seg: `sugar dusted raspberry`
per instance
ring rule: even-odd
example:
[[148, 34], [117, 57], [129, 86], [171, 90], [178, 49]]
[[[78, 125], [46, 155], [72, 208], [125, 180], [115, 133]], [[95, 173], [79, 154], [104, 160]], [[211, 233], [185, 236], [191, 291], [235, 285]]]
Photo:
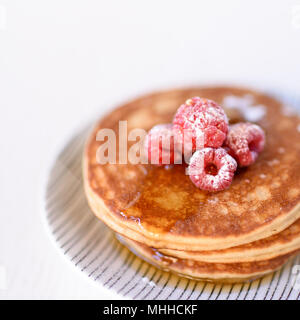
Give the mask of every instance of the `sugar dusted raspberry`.
[[175, 142], [176, 138], [173, 131], [173, 124], [160, 124], [153, 127], [148, 133], [144, 141], [144, 149], [148, 158], [148, 162], [152, 164], [161, 165], [179, 163], [181, 163], [182, 159], [182, 155], [175, 147]]
[[237, 168], [237, 164], [235, 160], [222, 148], [215, 149], [213, 148], [205, 148], [195, 152], [190, 160], [190, 164], [188, 170], [189, 175], [192, 182], [199, 188], [203, 190], [212, 191], [220, 191], [225, 189], [229, 187], [232, 181], [235, 172]]
[[257, 125], [249, 123], [238, 123], [231, 126], [230, 127], [224, 146], [228, 151], [228, 153], [234, 157], [237, 161], [240, 166], [248, 166], [254, 163], [257, 158], [259, 153], [263, 150], [265, 143], [265, 135], [263, 130]]
[[189, 99], [182, 105], [178, 109], [173, 120], [174, 128], [180, 133], [181, 137], [185, 139], [184, 145], [188, 139], [192, 141], [192, 150], [194, 151], [206, 147], [212, 147], [216, 148], [221, 147], [226, 137], [228, 129], [228, 120], [223, 108], [213, 101], [208, 99], [203, 99], [199, 97], [196, 97]]

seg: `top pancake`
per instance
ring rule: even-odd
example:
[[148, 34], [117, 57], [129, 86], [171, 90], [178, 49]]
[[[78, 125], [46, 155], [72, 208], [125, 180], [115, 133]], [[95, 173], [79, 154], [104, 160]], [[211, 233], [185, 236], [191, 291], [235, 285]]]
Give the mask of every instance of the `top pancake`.
[[[154, 247], [182, 250], [211, 250], [227, 248], [258, 240], [279, 232], [287, 227], [300, 217], [300, 146], [299, 117], [285, 114], [283, 105], [271, 97], [246, 89], [223, 87], [198, 88], [160, 92], [137, 99], [113, 111], [99, 122], [87, 143], [84, 156], [84, 178], [86, 194], [94, 213], [116, 231], [127, 237]], [[222, 105], [223, 99], [231, 95], [241, 97], [251, 94], [255, 105], [264, 105], [265, 115], [256, 122], [266, 131], [266, 146], [255, 164], [247, 168], [239, 169], [229, 189], [215, 193], [203, 191], [196, 188], [185, 173], [184, 165], [161, 167], [139, 164], [113, 164], [99, 165], [96, 160], [96, 151], [103, 142], [96, 141], [96, 133], [102, 128], [111, 128], [118, 134], [119, 120], [128, 120], [128, 131], [135, 128], [142, 128], [148, 130], [155, 124], [171, 122], [178, 107], [188, 98], [198, 96], [214, 100]], [[226, 110], [230, 116], [233, 110]]]

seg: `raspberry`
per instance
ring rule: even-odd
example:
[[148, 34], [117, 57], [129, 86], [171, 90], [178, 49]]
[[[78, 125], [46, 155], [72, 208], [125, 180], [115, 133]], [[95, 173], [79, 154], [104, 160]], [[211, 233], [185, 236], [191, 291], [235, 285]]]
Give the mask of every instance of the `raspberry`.
[[257, 158], [259, 153], [263, 150], [265, 143], [265, 135], [263, 130], [257, 125], [249, 123], [238, 123], [230, 126], [229, 132], [225, 141], [224, 147], [228, 150], [228, 153], [234, 157], [237, 161], [240, 166], [248, 166], [255, 162]]
[[192, 182], [199, 188], [203, 190], [212, 191], [220, 191], [225, 189], [229, 187], [232, 181], [235, 172], [237, 168], [237, 164], [235, 160], [222, 148], [215, 149], [211, 148], [205, 148], [195, 152], [191, 158], [190, 163], [188, 170], [189, 175]]
[[180, 151], [179, 153], [175, 147], [175, 141], [176, 139], [174, 135], [173, 128], [173, 124], [160, 124], [153, 127], [148, 133], [145, 139], [144, 144], [144, 149], [146, 152], [148, 158], [148, 162], [152, 164], [161, 165], [178, 163], [182, 163], [182, 155]]
[[228, 122], [227, 117], [222, 107], [213, 101], [208, 99], [204, 99], [197, 97], [186, 100], [185, 104], [181, 105], [177, 111], [173, 120], [174, 128], [178, 133], [182, 140], [185, 146], [186, 141], [191, 141], [192, 152], [193, 151], [206, 147], [212, 147], [216, 148], [221, 147], [226, 137], [228, 129]]

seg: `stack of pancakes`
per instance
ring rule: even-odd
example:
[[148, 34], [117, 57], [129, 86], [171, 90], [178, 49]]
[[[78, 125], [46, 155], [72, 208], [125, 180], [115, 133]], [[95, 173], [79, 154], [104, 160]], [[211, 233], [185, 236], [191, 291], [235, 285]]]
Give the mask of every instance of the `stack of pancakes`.
[[[250, 90], [227, 87], [209, 87], [167, 91], [145, 96], [131, 102], [115, 110], [102, 119], [97, 125], [86, 144], [83, 165], [85, 189], [89, 204], [95, 215], [117, 233], [122, 242], [143, 259], [165, 270], [172, 271], [187, 277], [233, 282], [254, 278], [278, 269], [300, 250], [300, 120], [298, 116], [286, 111], [286, 106], [269, 96]], [[230, 99], [240, 105], [231, 105], [225, 109], [231, 123], [250, 120], [249, 116], [266, 131], [266, 146], [256, 162], [249, 167], [238, 169], [232, 184], [227, 190], [214, 193], [200, 190], [194, 186], [186, 174], [186, 165], [158, 166], [147, 164], [99, 164], [96, 155], [101, 145], [109, 142], [97, 141], [96, 136], [99, 129], [110, 128], [116, 133], [117, 161], [119, 140], [119, 120], [127, 120], [128, 131], [137, 128], [148, 130], [156, 124], [171, 122], [178, 107], [187, 99], [194, 96], [198, 96], [214, 100], [221, 105]], [[136, 141], [130, 141], [127, 146], [128, 150]], [[242, 101], [252, 101], [252, 105], [246, 104]]]

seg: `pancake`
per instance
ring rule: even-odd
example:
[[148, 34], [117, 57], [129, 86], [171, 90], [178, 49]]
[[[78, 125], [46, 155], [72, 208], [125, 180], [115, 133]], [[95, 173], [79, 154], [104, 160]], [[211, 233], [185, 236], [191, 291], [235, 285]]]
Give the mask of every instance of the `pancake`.
[[[145, 96], [128, 103], [113, 111], [105, 117], [97, 124], [86, 145], [83, 160], [83, 169], [85, 190], [89, 204], [95, 215], [115, 231], [126, 237], [151, 247], [187, 251], [198, 251], [220, 250], [245, 244], [269, 237], [282, 231], [295, 222], [300, 216], [300, 161], [300, 135], [299, 128], [300, 120], [298, 116], [287, 114], [283, 111], [285, 106], [273, 98], [251, 90], [226, 87], [216, 87], [212, 88], [198, 88], [167, 91]], [[142, 164], [111, 164], [99, 165], [96, 160], [96, 152], [103, 142], [96, 140], [96, 133], [103, 128], [111, 128], [119, 135], [118, 125], [120, 120], [128, 120], [128, 131], [135, 128], [149, 129], [156, 124], [170, 122], [179, 105], [192, 96], [200, 96], [214, 100], [222, 105], [224, 100], [233, 96], [239, 99], [250, 96], [254, 105], [252, 116], [256, 114], [258, 106], [265, 112], [256, 122], [266, 131], [266, 148], [260, 155], [256, 163], [247, 168], [239, 169], [229, 189], [215, 193], [200, 190], [195, 187], [185, 173], [185, 165], [159, 167]], [[246, 112], [236, 115], [237, 109], [226, 109], [227, 113], [236, 121], [244, 119]], [[128, 144], [128, 149], [132, 146], [132, 142]]]
[[257, 278], [274, 271], [280, 268], [299, 252], [297, 251], [271, 259], [254, 262], [228, 263], [211, 263], [195, 261], [188, 259], [179, 259], [167, 256], [163, 254], [157, 249], [151, 248], [139, 243], [123, 237], [116, 237], [134, 253], [151, 264], [166, 271], [173, 272], [181, 276], [198, 280], [207, 280], [228, 283], [240, 282]]
[[281, 232], [264, 239], [262, 239], [243, 245], [221, 250], [201, 251], [183, 251], [167, 249], [160, 249], [160, 252], [165, 255], [183, 259], [191, 259], [195, 261], [207, 262], [224, 263], [246, 262], [259, 261], [271, 259], [281, 255], [284, 255], [300, 249], [300, 218], [296, 222]]
[[[266, 260], [277, 257], [281, 255], [289, 254], [294, 251], [300, 249], [300, 219], [286, 229], [279, 233], [273, 235], [267, 238], [261, 239], [254, 242], [222, 250], [198, 251], [189, 251], [166, 249], [159, 249], [161, 253], [175, 258], [186, 259], [190, 259], [201, 262], [222, 263], [249, 262]], [[98, 207], [96, 212], [101, 212], [102, 221], [107, 221], [107, 225], [114, 230], [121, 230], [122, 234], [131, 234], [130, 230], [114, 225], [112, 219], [110, 219], [104, 206], [102, 208]]]

